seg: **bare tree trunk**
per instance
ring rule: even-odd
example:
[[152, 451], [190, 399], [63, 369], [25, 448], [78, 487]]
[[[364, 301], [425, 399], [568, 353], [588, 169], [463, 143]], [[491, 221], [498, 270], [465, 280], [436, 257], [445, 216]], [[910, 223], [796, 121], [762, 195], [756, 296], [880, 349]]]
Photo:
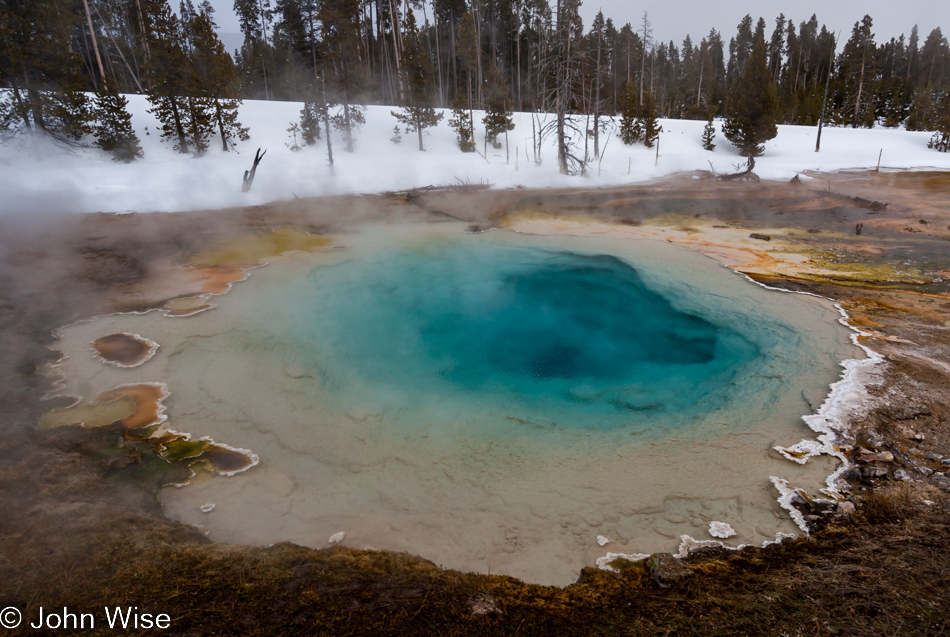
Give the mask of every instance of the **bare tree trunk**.
[[106, 81], [106, 76], [98, 46], [88, 3], [88, 0], [83, 0], [90, 36], [100, 75], [99, 81], [95, 83], [97, 88], [99, 87], [101, 83]]
[[829, 59], [829, 64], [826, 75], [826, 80], [821, 110], [819, 120], [816, 142], [815, 152], [820, 152], [820, 143], [827, 100], [831, 74], [834, 61], [834, 57], [836, 46], [836, 42], [832, 49]]
[[140, 0], [136, 0], [136, 4], [138, 11], [138, 20], [141, 33], [143, 48], [145, 55], [145, 61], [147, 65], [151, 57], [150, 56], [149, 39], [144, 27], [144, 18], [141, 6]]
[[323, 116], [326, 135], [329, 167], [331, 174], [334, 174], [334, 164], [332, 148], [330, 122], [328, 113], [329, 109], [326, 95], [325, 78], [321, 75], [321, 81], [323, 108]]
[[476, 85], [478, 101], [481, 107], [483, 101], [482, 87], [483, 83], [483, 76], [481, 56], [481, 22], [478, 10], [479, 0], [472, 0], [473, 16], [475, 21], [477, 46], [476, 47], [477, 54], [476, 55], [477, 79]]
[[15, 81], [14, 81], [11, 88], [16, 104], [16, 108], [17, 112], [23, 120], [25, 126], [28, 131], [32, 131], [34, 127], [30, 117], [30, 110], [23, 102], [19, 87]]
[[395, 61], [395, 68], [396, 84], [399, 94], [398, 96], [401, 104], [404, 98], [403, 81], [401, 71], [401, 37], [399, 25], [398, 11], [394, 5], [393, 0], [389, 0], [393, 32], [393, 42]]
[[600, 106], [601, 61], [602, 35], [598, 33], [598, 42], [595, 87], [595, 94], [593, 107], [594, 115], [594, 158], [599, 160], [599, 130]]
[[351, 128], [350, 110], [350, 106], [348, 102], [348, 95], [346, 90], [344, 87], [343, 92], [344, 124], [345, 130], [346, 148], [345, 150], [352, 153], [354, 151]]
[[[106, 33], [113, 44], [130, 76], [140, 93], [144, 93], [145, 92], [139, 79], [136, 72], [132, 68], [122, 52], [121, 48], [107, 28]], [[99, 12], [98, 7], [94, 5], [97, 14], [102, 22], [102, 17]]]
[[177, 102], [177, 98], [172, 97], [170, 98], [165, 98], [170, 100], [176, 131], [179, 141], [180, 152], [183, 154], [187, 154], [189, 152], [189, 148], [182, 124]]
[[699, 79], [699, 83], [697, 93], [696, 107], [699, 108], [700, 104], [700, 101], [702, 93], [702, 86], [704, 70], [704, 56], [701, 60], [701, 69]]
[[571, 43], [570, 22], [564, 20], [562, 15], [561, 2], [558, 1], [558, 37], [563, 39], [558, 45], [559, 50], [556, 55], [557, 63], [556, 108], [557, 114], [556, 129], [558, 149], [558, 165], [560, 174], [568, 175], [568, 151], [565, 136], [565, 117], [569, 95], [569, 90]]
[[252, 186], [256, 173], [256, 169], [266, 152], [266, 150], [262, 153], [259, 147], [256, 152], [254, 161], [251, 170], [245, 171], [242, 186], [242, 192], [249, 192]]
[[862, 56], [862, 65], [859, 80], [859, 84], [856, 97], [855, 108], [852, 127], [856, 128], [858, 123], [860, 103], [862, 93], [866, 58], [866, 44], [865, 44]]
[[228, 148], [227, 139], [221, 113], [221, 106], [219, 101], [216, 97], [214, 101], [215, 107], [215, 114], [222, 143], [222, 148], [224, 152], [228, 152]]
[[436, 42], [436, 61], [437, 77], [439, 85], [440, 106], [444, 108], [446, 104], [446, 95], [441, 56], [441, 45], [439, 33], [438, 15], [434, 7], [434, 13], [433, 17]]
[[522, 93], [521, 66], [521, 61], [520, 54], [521, 50], [520, 23], [520, 15], [516, 24], [516, 65], [517, 69], [516, 74], [517, 97], [518, 111], [523, 112]]
[[[259, 0], [259, 5], [262, 27], [262, 34], [265, 50], [265, 52], [268, 44], [266, 28], [266, 22], [265, 15], [262, 3], [262, 0]], [[265, 60], [266, 57], [262, 51], [261, 60], [262, 70], [265, 92], [265, 99], [270, 101], [270, 98]]]

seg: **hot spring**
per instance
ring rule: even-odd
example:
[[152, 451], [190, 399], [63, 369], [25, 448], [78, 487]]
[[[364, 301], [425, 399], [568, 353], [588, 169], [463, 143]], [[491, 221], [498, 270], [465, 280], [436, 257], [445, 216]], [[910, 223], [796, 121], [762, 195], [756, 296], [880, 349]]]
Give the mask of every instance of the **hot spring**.
[[[800, 419], [818, 407], [841, 372], [840, 361], [861, 356], [829, 301], [759, 287], [705, 257], [662, 242], [519, 235], [500, 231], [469, 235], [457, 224], [375, 227], [338, 239], [344, 250], [285, 255], [215, 302], [219, 307], [187, 318], [168, 318], [158, 313], [109, 316], [62, 330], [64, 393], [89, 396], [131, 382], [162, 382], [168, 386], [166, 427], [254, 451], [260, 464], [234, 477], [200, 473], [188, 486], [165, 489], [161, 498], [168, 516], [203, 527], [214, 540], [266, 544], [284, 540], [319, 547], [340, 531], [346, 546], [409, 551], [452, 569], [515, 575], [533, 582], [567, 584], [605, 552], [675, 551], [681, 534], [707, 540], [710, 521], [728, 522], [738, 533], [731, 543], [759, 543], [798, 529], [777, 503], [770, 475], [815, 493], [836, 463], [824, 456], [799, 467], [770, 450], [813, 435]], [[123, 369], [104, 364], [87, 352], [90, 341], [118, 331], [138, 334], [160, 344], [155, 356], [137, 368]]]

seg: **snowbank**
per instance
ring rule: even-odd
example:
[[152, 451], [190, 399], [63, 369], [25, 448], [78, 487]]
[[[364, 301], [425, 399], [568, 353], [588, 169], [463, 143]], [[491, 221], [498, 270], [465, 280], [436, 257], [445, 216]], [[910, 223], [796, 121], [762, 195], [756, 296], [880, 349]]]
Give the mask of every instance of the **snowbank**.
[[[662, 120], [659, 154], [641, 145], [625, 146], [611, 133], [600, 169], [593, 163], [588, 178], [559, 176], [553, 139], [544, 141], [540, 165], [535, 164], [531, 150], [531, 115], [515, 113], [516, 128], [508, 134], [509, 152], [488, 148], [487, 160], [477, 154], [461, 154], [447, 122], [449, 115], [425, 136], [426, 152], [419, 152], [415, 133], [403, 133], [400, 145], [390, 142], [396, 122], [386, 106], [370, 106], [353, 153], [344, 152], [341, 136], [334, 134], [334, 175], [328, 167], [325, 142], [293, 153], [287, 127], [299, 117], [300, 103], [245, 101], [239, 119], [250, 128], [251, 140], [239, 144], [238, 152], [222, 152], [218, 140], [201, 159], [178, 154], [159, 138], [158, 125], [144, 96], [132, 95], [127, 98], [146, 158], [127, 165], [116, 163], [97, 149], [70, 150], [24, 138], [0, 147], [0, 174], [3, 180], [0, 213], [61, 211], [80, 212], [174, 211], [252, 205], [296, 197], [351, 193], [369, 193], [464, 181], [488, 181], [497, 188], [605, 186], [646, 181], [678, 172], [709, 169], [710, 161], [718, 172], [731, 172], [742, 160], [734, 146], [718, 132], [715, 152], [704, 151], [700, 142], [704, 121]], [[950, 169], [950, 155], [926, 148], [930, 133], [888, 129], [824, 128], [821, 153], [814, 153], [816, 127], [779, 126], [779, 135], [767, 144], [765, 155], [757, 161], [756, 171], [762, 178], [784, 180], [807, 169], [830, 171], [851, 168], [874, 168], [883, 149], [881, 168], [921, 169], [925, 168]], [[258, 147], [268, 149], [250, 193], [241, 193], [242, 176]], [[476, 111], [476, 135], [482, 150], [481, 114]]]

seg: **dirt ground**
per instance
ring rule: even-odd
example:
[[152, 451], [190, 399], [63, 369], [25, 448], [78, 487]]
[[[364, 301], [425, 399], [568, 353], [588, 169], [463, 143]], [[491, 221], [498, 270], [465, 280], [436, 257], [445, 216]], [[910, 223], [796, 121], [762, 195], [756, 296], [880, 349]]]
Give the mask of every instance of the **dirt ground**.
[[[699, 173], [636, 187], [564, 191], [429, 191], [291, 201], [251, 208], [174, 214], [65, 216], [52, 212], [0, 219], [0, 608], [15, 607], [25, 619], [17, 634], [43, 634], [27, 626], [44, 612], [92, 613], [96, 626], [58, 631], [67, 634], [111, 634], [103, 608], [121, 606], [170, 617], [169, 635], [517, 634], [522, 635], [950, 635], [950, 494], [940, 474], [950, 471], [950, 391], [950, 173], [840, 173], [808, 176], [800, 184], [721, 182]], [[511, 578], [456, 573], [407, 554], [339, 548], [314, 550], [283, 543], [266, 548], [213, 544], [194, 529], [164, 519], [156, 495], [163, 484], [180, 481], [187, 468], [165, 460], [115, 427], [36, 429], [37, 421], [58, 402], [40, 400], [51, 386], [41, 367], [55, 357], [53, 329], [77, 320], [110, 312], [174, 306], [174, 299], [226, 288], [247, 267], [287, 249], [309, 249], [309, 235], [341, 234], [366, 221], [436, 221], [460, 219], [474, 226], [660, 238], [711, 254], [763, 283], [835, 298], [867, 336], [863, 342], [886, 357], [883, 385], [871, 388], [871, 405], [856, 416], [843, 447], [853, 458], [850, 499], [836, 507], [802, 500], [797, 504], [814, 528], [811, 535], [764, 549], [705, 550], [673, 564], [664, 559], [618, 564], [619, 573], [586, 569], [577, 583], [563, 589], [525, 584]], [[127, 634], [157, 633], [141, 624]]]

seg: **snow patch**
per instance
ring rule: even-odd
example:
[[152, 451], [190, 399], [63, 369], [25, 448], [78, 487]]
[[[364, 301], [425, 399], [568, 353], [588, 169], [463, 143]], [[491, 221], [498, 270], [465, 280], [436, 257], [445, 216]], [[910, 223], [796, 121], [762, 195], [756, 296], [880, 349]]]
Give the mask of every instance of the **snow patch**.
[[[543, 142], [538, 164], [533, 159], [531, 113], [514, 113], [515, 128], [508, 134], [508, 149], [494, 150], [486, 156], [459, 151], [453, 130], [444, 122], [424, 136], [425, 152], [409, 141], [397, 145], [389, 141], [396, 122], [389, 106], [367, 106], [365, 127], [356, 132], [356, 152], [337, 152], [331, 174], [323, 140], [298, 152], [290, 151], [287, 126], [298, 119], [303, 103], [245, 100], [238, 117], [250, 130], [251, 140], [239, 143], [237, 151], [225, 152], [216, 143], [200, 158], [180, 154], [159, 139], [160, 124], [150, 112], [145, 95], [127, 95], [132, 121], [146, 157], [129, 164], [115, 163], [107, 153], [95, 148], [66, 150], [53, 144], [31, 139], [0, 146], [0, 164], [5, 164], [5, 188], [0, 213], [87, 212], [165, 212], [259, 205], [299, 197], [392, 191], [437, 184], [486, 181], [498, 188], [555, 188], [613, 186], [648, 181], [677, 173], [712, 169], [724, 174], [745, 161], [719, 131], [715, 151], [705, 151], [700, 143], [705, 121], [663, 119], [659, 153], [642, 145], [624, 146], [617, 138], [606, 149], [601, 164], [591, 164], [589, 178], [559, 175], [553, 136]], [[874, 168], [883, 148], [882, 168], [905, 170], [927, 168], [950, 170], [950, 155], [926, 148], [931, 133], [881, 128], [868, 129], [824, 128], [821, 153], [814, 153], [814, 127], [779, 125], [778, 137], [766, 143], [764, 155], [756, 161], [756, 173], [764, 179], [787, 180], [804, 171]], [[241, 193], [242, 175], [251, 165], [258, 146], [269, 151], [259, 167], [251, 192]], [[478, 142], [483, 139], [482, 112], [474, 112]], [[611, 120], [616, 137], [617, 120]]]

